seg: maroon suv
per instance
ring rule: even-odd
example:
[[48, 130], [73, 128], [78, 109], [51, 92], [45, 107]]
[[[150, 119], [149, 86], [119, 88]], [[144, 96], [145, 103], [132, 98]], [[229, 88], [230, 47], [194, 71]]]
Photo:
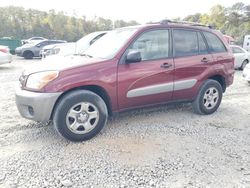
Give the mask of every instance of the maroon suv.
[[41, 122], [52, 120], [57, 131], [66, 138], [73, 141], [81, 141], [89, 139], [98, 134], [106, 123], [108, 116], [115, 112], [119, 112], [128, 109], [175, 101], [187, 101], [192, 102], [194, 111], [199, 114], [210, 114], [216, 111], [221, 102], [223, 93], [233, 81], [234, 71], [234, 59], [227, 43], [219, 32], [209, 27], [193, 24], [174, 23], [169, 21], [165, 21], [160, 23], [121, 28], [110, 32], [95, 43], [83, 54], [79, 54], [69, 58], [64, 58], [58, 62], [50, 63], [31, 71], [25, 71], [20, 78], [21, 87], [16, 89], [16, 102], [21, 115], [26, 118]]

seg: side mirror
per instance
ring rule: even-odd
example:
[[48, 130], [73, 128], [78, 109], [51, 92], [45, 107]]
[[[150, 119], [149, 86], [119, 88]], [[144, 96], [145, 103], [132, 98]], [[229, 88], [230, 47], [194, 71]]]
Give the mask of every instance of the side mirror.
[[125, 62], [128, 63], [133, 63], [140, 62], [142, 60], [141, 55], [142, 54], [138, 51], [131, 51], [126, 55], [126, 59]]
[[39, 47], [37, 48], [41, 47], [41, 44], [37, 44], [36, 47]]

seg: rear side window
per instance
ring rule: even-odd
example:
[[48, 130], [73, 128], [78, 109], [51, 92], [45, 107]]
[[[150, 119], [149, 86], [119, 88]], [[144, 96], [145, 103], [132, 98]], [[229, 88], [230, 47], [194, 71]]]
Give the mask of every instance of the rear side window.
[[224, 45], [220, 39], [214, 34], [207, 32], [203, 32], [208, 44], [209, 48], [212, 53], [216, 53], [225, 52], [227, 51]]
[[197, 35], [196, 31], [192, 31], [179, 29], [175, 29], [174, 32], [173, 38], [174, 42], [174, 51], [175, 57], [192, 56], [197, 55], [199, 54], [198, 43]]

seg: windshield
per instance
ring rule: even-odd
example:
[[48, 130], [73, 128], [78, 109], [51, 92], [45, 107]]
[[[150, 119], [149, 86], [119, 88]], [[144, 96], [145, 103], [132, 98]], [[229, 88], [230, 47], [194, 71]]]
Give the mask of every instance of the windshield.
[[109, 59], [113, 58], [127, 41], [127, 40], [139, 29], [134, 27], [132, 28], [125, 28], [114, 30], [102, 37], [93, 44], [85, 51], [83, 55], [85, 55], [89, 57], [100, 58], [105, 59]]
[[83, 53], [90, 45], [90, 43], [94, 38], [103, 33], [104, 32], [93, 32], [95, 33], [91, 33], [78, 40], [76, 43], [76, 53]]

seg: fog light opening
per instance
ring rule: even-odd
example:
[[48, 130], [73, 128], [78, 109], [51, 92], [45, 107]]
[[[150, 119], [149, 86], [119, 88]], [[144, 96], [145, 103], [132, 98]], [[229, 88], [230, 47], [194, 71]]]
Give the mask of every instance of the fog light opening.
[[34, 109], [30, 106], [29, 105], [28, 110], [30, 115], [33, 116], [34, 114]]

